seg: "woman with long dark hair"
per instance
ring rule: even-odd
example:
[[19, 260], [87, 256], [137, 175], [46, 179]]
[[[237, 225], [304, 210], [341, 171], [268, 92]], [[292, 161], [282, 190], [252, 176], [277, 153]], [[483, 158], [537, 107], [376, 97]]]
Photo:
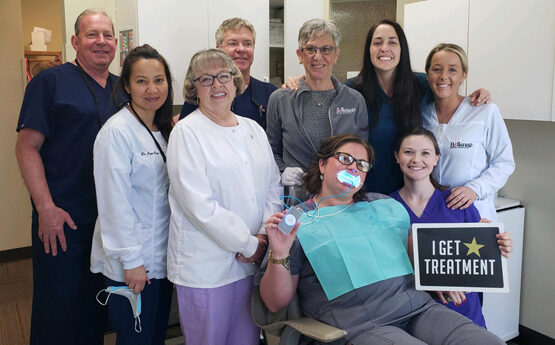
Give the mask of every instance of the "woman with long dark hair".
[[167, 278], [166, 259], [170, 213], [168, 197], [169, 182], [165, 155], [167, 143], [172, 126], [172, 79], [167, 62], [155, 49], [148, 45], [143, 45], [132, 50], [125, 61], [120, 78], [114, 93], [123, 93], [129, 101], [121, 110], [109, 119], [99, 132], [94, 145], [94, 172], [98, 209], [98, 217], [95, 228], [91, 258], [91, 271], [105, 275], [105, 281], [110, 322], [117, 334], [117, 344], [164, 344], [171, 300], [172, 285]]
[[[376, 153], [375, 165], [366, 180], [365, 188], [367, 192], [378, 192], [387, 194], [399, 189], [402, 185], [403, 178], [398, 166], [395, 162], [393, 154], [395, 145], [399, 137], [403, 132], [422, 125], [421, 108], [434, 100], [428, 86], [425, 74], [412, 72], [407, 40], [403, 30], [399, 24], [392, 20], [384, 19], [371, 27], [368, 33], [364, 48], [362, 69], [357, 77], [347, 80], [345, 84], [357, 90], [364, 96], [367, 105], [370, 129], [369, 140]], [[489, 101], [489, 92], [481, 88], [470, 96], [473, 105], [479, 105]]]

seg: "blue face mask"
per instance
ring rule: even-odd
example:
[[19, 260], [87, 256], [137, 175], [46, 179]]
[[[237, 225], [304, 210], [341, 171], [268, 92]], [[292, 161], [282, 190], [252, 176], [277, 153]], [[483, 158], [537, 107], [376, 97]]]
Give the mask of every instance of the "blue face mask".
[[[107, 305], [109, 299], [112, 294], [120, 295], [127, 298], [131, 305], [133, 311], [133, 315], [135, 319], [135, 331], [138, 333], [142, 332], [140, 316], [141, 312], [141, 294], [135, 294], [132, 289], [130, 289], [126, 286], [108, 286], [107, 288], [99, 291], [96, 297], [97, 301], [103, 306]], [[99, 301], [99, 296], [102, 292], [106, 292], [107, 296], [104, 302]]]
[[339, 182], [354, 187], [352, 188], [357, 188], [361, 185], [361, 180], [360, 176], [355, 176], [351, 174], [346, 170], [341, 170], [336, 175]]

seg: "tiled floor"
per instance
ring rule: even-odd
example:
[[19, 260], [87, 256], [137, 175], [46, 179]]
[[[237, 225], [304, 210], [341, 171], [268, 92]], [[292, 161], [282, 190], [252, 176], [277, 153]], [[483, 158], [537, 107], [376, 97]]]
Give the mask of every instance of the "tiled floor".
[[[33, 281], [32, 280], [32, 263], [30, 259], [4, 263], [0, 263], [0, 345], [24, 345], [29, 344], [30, 323]], [[168, 339], [165, 345], [183, 345], [186, 343], [181, 335], [180, 326], [168, 327]], [[105, 336], [105, 345], [115, 345], [115, 333], [110, 333]]]
[[0, 345], [23, 345], [29, 343], [30, 322], [32, 294], [32, 265], [31, 260], [18, 261], [0, 264]]

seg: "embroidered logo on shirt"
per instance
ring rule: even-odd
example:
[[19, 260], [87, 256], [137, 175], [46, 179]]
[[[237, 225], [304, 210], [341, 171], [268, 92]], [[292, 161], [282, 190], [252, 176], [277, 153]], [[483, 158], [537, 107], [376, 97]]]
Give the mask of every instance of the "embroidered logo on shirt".
[[460, 142], [456, 141], [458, 142], [450, 142], [450, 143], [449, 147], [452, 149], [457, 149], [459, 148], [466, 149], [470, 148], [474, 145], [471, 143]]
[[160, 155], [160, 153], [155, 151], [151, 152], [144, 152], [144, 151], [139, 155], [143, 156], [147, 156]]
[[357, 110], [356, 109], [355, 107], [349, 108], [342, 107], [338, 107], [336, 111], [336, 114], [348, 114], [353, 113]]

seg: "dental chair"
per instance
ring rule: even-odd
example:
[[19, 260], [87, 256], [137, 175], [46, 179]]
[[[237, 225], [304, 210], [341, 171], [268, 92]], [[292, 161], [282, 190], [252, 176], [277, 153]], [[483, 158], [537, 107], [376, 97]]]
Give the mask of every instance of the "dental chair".
[[255, 284], [251, 299], [251, 312], [253, 320], [257, 326], [261, 328], [265, 333], [268, 345], [296, 345], [309, 343], [311, 339], [317, 340], [321, 342], [328, 343], [342, 338], [346, 335], [345, 331], [328, 325], [311, 318], [303, 317], [300, 305], [299, 298], [297, 294], [288, 306], [282, 310], [274, 313], [269, 311], [261, 298], [259, 286]]

